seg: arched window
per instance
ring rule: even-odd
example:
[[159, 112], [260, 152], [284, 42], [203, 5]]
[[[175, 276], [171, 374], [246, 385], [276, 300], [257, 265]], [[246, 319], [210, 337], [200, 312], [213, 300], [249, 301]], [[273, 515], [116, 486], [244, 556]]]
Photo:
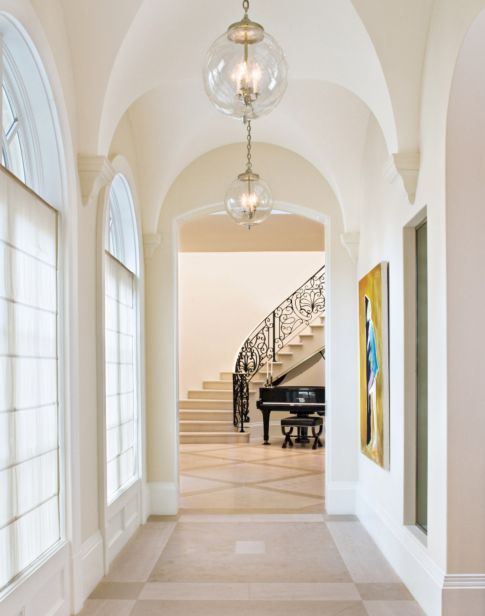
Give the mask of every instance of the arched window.
[[0, 41], [2, 146], [0, 172], [0, 346], [0, 592], [12, 583], [22, 572], [31, 567], [61, 539], [61, 459], [59, 422], [58, 333], [58, 213], [55, 207], [60, 207], [63, 175], [55, 110], [52, 105], [53, 98], [33, 46], [18, 25], [5, 14], [0, 14]]
[[139, 395], [138, 362], [139, 346], [138, 323], [138, 244], [133, 199], [128, 183], [122, 174], [117, 174], [110, 189], [105, 242], [106, 253], [105, 262], [105, 351], [106, 373], [106, 489], [108, 505], [140, 477], [139, 434]]

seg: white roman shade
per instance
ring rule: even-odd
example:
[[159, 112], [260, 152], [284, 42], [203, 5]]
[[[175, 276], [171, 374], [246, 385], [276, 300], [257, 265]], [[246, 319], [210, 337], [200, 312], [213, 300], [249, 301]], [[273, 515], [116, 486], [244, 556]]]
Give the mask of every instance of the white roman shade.
[[129, 485], [138, 477], [137, 435], [136, 348], [136, 276], [113, 256], [106, 251], [105, 264], [105, 343], [106, 365], [106, 429], [107, 497], [109, 504]]
[[0, 589], [4, 587], [58, 541], [60, 536], [59, 499], [59, 443], [57, 331], [58, 305], [57, 272], [57, 213], [6, 171], [0, 167]]

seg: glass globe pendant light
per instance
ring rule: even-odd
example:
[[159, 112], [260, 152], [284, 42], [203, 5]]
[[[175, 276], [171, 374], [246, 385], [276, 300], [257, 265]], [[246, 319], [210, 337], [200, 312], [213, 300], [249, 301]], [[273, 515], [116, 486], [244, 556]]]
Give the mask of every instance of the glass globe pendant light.
[[253, 226], [262, 222], [267, 219], [271, 212], [272, 208], [272, 196], [269, 188], [266, 182], [261, 179], [259, 175], [252, 170], [251, 149], [251, 121], [247, 120], [247, 164], [246, 169], [243, 173], [239, 174], [237, 178], [229, 187], [225, 196], [225, 203], [226, 211], [237, 224], [245, 226], [249, 229]]
[[273, 110], [281, 100], [287, 85], [287, 64], [283, 51], [275, 40], [264, 30], [263, 26], [249, 19], [249, 0], [243, 0], [244, 18], [229, 26], [228, 30], [216, 40], [208, 51], [204, 71], [204, 84], [208, 97], [217, 109], [225, 114], [245, 121], [263, 116]]

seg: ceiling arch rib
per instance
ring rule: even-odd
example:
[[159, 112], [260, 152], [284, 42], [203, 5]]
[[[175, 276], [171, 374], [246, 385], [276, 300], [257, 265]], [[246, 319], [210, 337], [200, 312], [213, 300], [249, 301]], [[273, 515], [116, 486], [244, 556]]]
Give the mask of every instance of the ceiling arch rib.
[[[231, 3], [226, 0], [211, 0], [209, 10], [207, 3], [195, 3], [188, 0], [144, 0], [137, 13], [119, 49], [108, 82], [101, 116], [98, 143], [98, 153], [106, 154], [119, 121], [128, 108], [145, 93], [156, 88], [162, 83], [174, 83], [192, 79], [197, 90], [202, 90], [201, 65], [208, 46], [239, 13], [240, 7], [238, 2]], [[290, 66], [291, 80], [311, 80], [335, 83], [352, 92], [366, 104], [375, 116], [382, 129], [389, 151], [396, 151], [397, 143], [393, 110], [380, 62], [368, 33], [350, 0], [302, 0], [297, 11], [292, 0], [279, 0], [277, 13], [272, 0], [257, 0], [251, 10], [252, 17], [268, 26], [269, 31], [283, 44]], [[181, 102], [172, 93], [171, 97], [172, 109]], [[306, 102], [302, 95], [301, 104]]]
[[[329, 182], [341, 205], [346, 230], [355, 230], [358, 226], [363, 192], [360, 171], [370, 112], [363, 102], [351, 93], [336, 85], [301, 79], [298, 83], [290, 82], [287, 94], [278, 108], [269, 116], [260, 120], [253, 125], [255, 142], [253, 156], [255, 168], [265, 177], [271, 172], [271, 161], [266, 161], [259, 153], [260, 142], [270, 143], [293, 151], [312, 163]], [[183, 83], [166, 84], [146, 94], [131, 107], [129, 114], [139, 160], [141, 197], [144, 207], [144, 231], [151, 234], [156, 227], [161, 205], [174, 179], [194, 160], [210, 150], [242, 140], [242, 127], [240, 123], [229, 121], [214, 110], [207, 102], [203, 91], [193, 95], [194, 83], [188, 81]], [[220, 195], [222, 199], [227, 185], [235, 178], [221, 176]], [[245, 159], [244, 145], [240, 145], [240, 167], [233, 170], [233, 174], [243, 170]], [[170, 95], [174, 95], [182, 102], [172, 109]], [[308, 103], [303, 107], [299, 104], [302, 98]], [[194, 115], [194, 108], [201, 110]]]

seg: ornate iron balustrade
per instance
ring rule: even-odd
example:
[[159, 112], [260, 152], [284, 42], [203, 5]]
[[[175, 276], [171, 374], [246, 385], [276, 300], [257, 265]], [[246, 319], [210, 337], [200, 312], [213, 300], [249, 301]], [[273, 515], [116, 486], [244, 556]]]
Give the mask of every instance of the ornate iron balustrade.
[[325, 265], [278, 306], [255, 328], [242, 345], [237, 358], [233, 375], [233, 418], [234, 426], [240, 428], [240, 432], [244, 432], [244, 424], [249, 422], [249, 383], [255, 374], [269, 361], [275, 361], [276, 355], [298, 332], [308, 326], [313, 319], [325, 313]]

